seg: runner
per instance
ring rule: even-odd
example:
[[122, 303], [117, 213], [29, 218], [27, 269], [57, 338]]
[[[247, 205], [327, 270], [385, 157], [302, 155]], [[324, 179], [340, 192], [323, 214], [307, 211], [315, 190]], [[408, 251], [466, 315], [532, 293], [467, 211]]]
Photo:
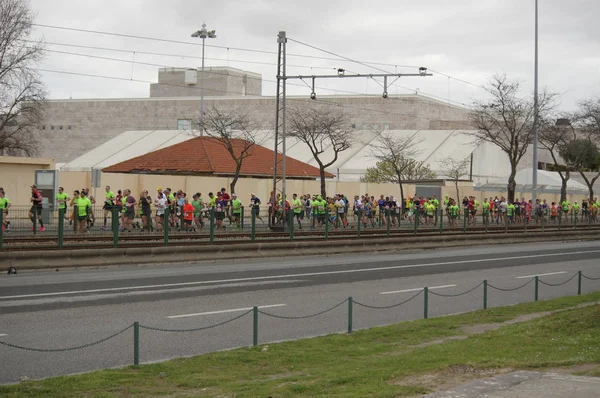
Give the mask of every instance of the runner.
[[347, 228], [348, 224], [346, 217], [346, 208], [347, 204], [345, 200], [343, 199], [343, 195], [339, 195], [338, 194], [336, 203], [337, 211], [337, 223], [339, 227], [340, 223], [343, 227], [343, 228]]
[[450, 226], [457, 226], [457, 220], [459, 216], [460, 207], [459, 209], [459, 207], [453, 199], [450, 199], [448, 210], [450, 215]]
[[203, 214], [202, 214], [204, 206], [204, 202], [201, 196], [201, 193], [196, 193], [193, 197], [192, 205], [194, 209], [194, 221], [196, 228], [196, 230], [200, 230], [204, 227]]
[[232, 215], [231, 222], [236, 224], [237, 228], [241, 228], [242, 212], [242, 204], [241, 200], [239, 200], [236, 193], [233, 193], [231, 197], [232, 197], [231, 203], [232, 211]]
[[73, 224], [74, 222], [74, 231], [77, 235], [79, 229], [78, 214], [78, 202], [80, 198], [80, 192], [79, 190], [75, 190], [73, 194], [73, 198], [71, 200], [70, 205], [72, 208], [70, 219], [70, 226], [72, 222]]
[[216, 226], [218, 230], [223, 230], [225, 229], [224, 220], [226, 216], [225, 211], [225, 202], [222, 198], [222, 196], [221, 192], [217, 192], [217, 199], [215, 203], [216, 204], [215, 211], [214, 209], [215, 214]]
[[227, 193], [226, 188], [221, 188], [221, 198], [224, 204], [224, 209], [226, 216], [229, 220], [230, 224], [232, 223], [230, 202], [231, 198], [229, 194]]
[[110, 215], [112, 220], [113, 215], [112, 214], [115, 204], [115, 194], [111, 191], [110, 186], [107, 185], [105, 188], [105, 200], [103, 205], [104, 215], [104, 221], [103, 225], [100, 229], [107, 230], [107, 225], [108, 215]]
[[139, 209], [141, 209], [140, 213], [142, 221], [142, 230], [145, 230], [149, 232], [153, 230], [152, 223], [152, 218], [151, 209], [152, 199], [149, 195], [148, 191], [144, 190], [140, 195], [140, 199], [138, 203]]
[[[29, 214], [29, 217], [33, 226], [35, 218], [40, 226], [39, 232], [42, 232], [46, 230], [43, 224], [42, 216], [42, 212], [43, 208], [42, 206], [43, 198], [41, 192], [37, 189], [36, 185], [31, 185], [31, 195], [30, 201], [32, 204]], [[31, 229], [33, 232], [34, 228], [32, 225]]]
[[162, 192], [162, 188], [158, 186], [157, 191], [157, 196], [154, 203], [156, 208], [156, 227], [157, 231], [163, 231], [165, 224], [165, 210], [167, 207], [167, 200], [166, 195]]
[[11, 206], [10, 200], [6, 197], [4, 190], [0, 190], [0, 213], [1, 211], [3, 216], [2, 223], [2, 230], [5, 231], [10, 232], [10, 223], [8, 220], [8, 210]]
[[298, 196], [295, 192], [293, 195], [292, 206], [294, 216], [298, 224], [299, 229], [302, 229], [302, 222], [301, 224], [302, 216], [302, 202], [299, 198], [298, 200]]
[[123, 190], [123, 197], [122, 201], [124, 210], [124, 224], [122, 230], [127, 230], [128, 232], [132, 232], [133, 226], [133, 222], [135, 218], [135, 207], [137, 203], [136, 199], [131, 195], [131, 191], [128, 189]]
[[60, 218], [60, 212], [62, 209], [63, 213], [63, 217], [65, 220], [69, 220], [69, 218], [67, 210], [67, 203], [70, 199], [69, 195], [65, 193], [64, 192], [64, 188], [59, 186], [58, 191], [58, 192], [56, 196], [57, 205], [58, 203], [59, 216]]
[[261, 202], [259, 198], [253, 193], [251, 193], [250, 206], [251, 210], [255, 215], [255, 217], [261, 221], [263, 225], [264, 224], [264, 220], [260, 217], [260, 208]]
[[568, 220], [568, 215], [570, 208], [570, 203], [565, 199], [561, 204], [562, 210], [561, 214], [561, 218], [564, 217], [566, 223]]
[[482, 205], [483, 215], [483, 221], [485, 226], [487, 226], [489, 225], [490, 215], [490, 210], [491, 206], [487, 198], [484, 198], [484, 201]]
[[93, 207], [96, 203], [94, 196], [90, 194], [89, 188], [85, 188], [81, 190], [83, 191], [81, 192], [85, 192], [86, 198], [87, 196], [91, 203], [91, 206], [88, 215], [87, 226], [88, 230], [92, 227], [94, 226], [95, 220], [95, 215], [93, 209]]
[[83, 189], [80, 193], [79, 199], [77, 201], [77, 214], [78, 232], [83, 234], [84, 233], [89, 233], [89, 230], [87, 229], [87, 225], [89, 217], [89, 213], [92, 205], [90, 200]]
[[507, 202], [506, 207], [507, 224], [514, 224], [514, 219], [515, 205], [511, 202]]
[[194, 207], [189, 201], [187, 197], [185, 197], [184, 200], [183, 210], [184, 230], [188, 232], [193, 231], [192, 223], [194, 219], [194, 211], [195, 211]]
[[574, 220], [576, 224], [577, 223], [580, 209], [581, 209], [581, 207], [576, 200], [573, 204], [572, 207], [572, 212], [574, 216]]

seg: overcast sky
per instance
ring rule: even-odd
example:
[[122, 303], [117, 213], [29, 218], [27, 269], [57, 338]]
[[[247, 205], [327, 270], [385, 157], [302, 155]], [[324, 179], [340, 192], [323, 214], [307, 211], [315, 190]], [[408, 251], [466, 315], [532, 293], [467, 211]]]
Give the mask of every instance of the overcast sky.
[[[189, 0], [30, 0], [39, 24], [182, 41], [191, 44], [181, 44], [70, 31], [37, 26], [33, 37], [45, 39], [49, 50], [136, 61], [136, 64], [51, 52], [39, 67], [45, 69], [156, 82], [158, 66], [196, 67], [201, 65], [199, 40], [189, 37], [205, 21], [209, 30], [216, 29], [218, 37], [207, 41], [205, 66], [229, 66], [259, 73], [263, 75], [263, 95], [275, 95], [276, 54], [237, 50], [232, 48], [277, 52], [276, 35], [281, 30], [286, 30], [289, 38], [365, 63], [381, 63], [371, 68], [345, 60], [318, 59], [291, 55], [335, 57], [294, 42], [288, 42], [288, 75], [334, 74], [336, 68], [344, 68], [350, 73], [382, 73], [377, 68], [393, 73], [416, 73], [419, 66], [424, 66], [434, 73], [433, 78], [404, 77], [388, 90], [390, 94], [420, 92], [459, 104], [470, 104], [486, 95], [480, 87], [493, 74], [503, 73], [522, 82], [524, 93], [533, 92], [534, 42], [534, 0], [440, 0], [418, 1], [392, 0], [383, 1], [329, 0], [252, 0], [193, 1]], [[539, 0], [539, 84], [562, 94], [562, 110], [572, 110], [579, 100], [600, 95], [600, 2], [592, 0]], [[149, 85], [145, 83], [42, 72], [52, 98], [100, 98], [149, 97]], [[318, 96], [348, 93], [380, 95], [383, 88], [373, 79], [337, 79], [317, 81], [317, 86], [341, 91], [317, 89]], [[309, 96], [308, 87], [289, 86], [289, 94]], [[118, 51], [77, 48], [64, 44], [102, 47]], [[147, 55], [139, 52], [174, 54], [179, 56]], [[443, 76], [436, 71], [472, 83], [466, 83]], [[209, 45], [222, 46], [230, 49], [209, 47]]]

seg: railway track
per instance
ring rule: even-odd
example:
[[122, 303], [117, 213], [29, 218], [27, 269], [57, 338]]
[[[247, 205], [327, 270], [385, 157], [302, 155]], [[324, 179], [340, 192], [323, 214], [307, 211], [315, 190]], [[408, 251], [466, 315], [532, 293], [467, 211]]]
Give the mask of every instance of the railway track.
[[[58, 234], [44, 232], [44, 236], [8, 236], [4, 235], [2, 251], [58, 250]], [[107, 233], [100, 235], [96, 235], [64, 236], [64, 248], [107, 248], [114, 247], [112, 234]], [[118, 248], [153, 247], [164, 245], [164, 235], [160, 233], [133, 233], [119, 234]], [[168, 238], [168, 244], [182, 246], [211, 244], [208, 232], [202, 233], [172, 232]], [[490, 225], [487, 229], [489, 233], [508, 233], [552, 231], [558, 232], [559, 228], [555, 225], [550, 226], [530, 225], [526, 227], [522, 225], [506, 226]], [[221, 245], [252, 242], [250, 231], [241, 231], [237, 232], [221, 232], [215, 233], [213, 245]], [[255, 233], [256, 242], [281, 242], [290, 241], [290, 232], [266, 232], [262, 231]], [[300, 241], [319, 240], [325, 239], [325, 230], [303, 230], [294, 230], [294, 240]], [[328, 240], [357, 239], [357, 231], [354, 227], [344, 229], [333, 229], [328, 231]], [[388, 232], [386, 228], [374, 229], [361, 229], [361, 239], [375, 240], [388, 237]], [[469, 226], [464, 233], [462, 228], [444, 229], [443, 235], [458, 235], [466, 233], [472, 235], [483, 234], [486, 230], [481, 226]], [[414, 236], [414, 228], [392, 228], [389, 232], [389, 237], [404, 237]], [[440, 235], [439, 227], [422, 227], [418, 231], [418, 236], [431, 236]], [[600, 231], [600, 225], [578, 225], [577, 229], [584, 231]], [[575, 225], [564, 225], [560, 230], [573, 230]]]

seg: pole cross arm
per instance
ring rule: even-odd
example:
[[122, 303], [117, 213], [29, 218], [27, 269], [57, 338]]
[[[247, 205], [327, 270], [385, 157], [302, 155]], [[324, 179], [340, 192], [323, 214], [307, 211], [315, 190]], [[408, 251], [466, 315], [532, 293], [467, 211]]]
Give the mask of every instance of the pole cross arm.
[[347, 74], [325, 75], [310, 75], [302, 76], [304, 75], [290, 76], [277, 76], [278, 78], [283, 79], [304, 79], [327, 78], [356, 78], [360, 77], [364, 78], [387, 77], [415, 77], [434, 76], [430, 73], [422, 73], [406, 74], [398, 73], [399, 74], [392, 73], [389, 74], [353, 74], [349, 75]]

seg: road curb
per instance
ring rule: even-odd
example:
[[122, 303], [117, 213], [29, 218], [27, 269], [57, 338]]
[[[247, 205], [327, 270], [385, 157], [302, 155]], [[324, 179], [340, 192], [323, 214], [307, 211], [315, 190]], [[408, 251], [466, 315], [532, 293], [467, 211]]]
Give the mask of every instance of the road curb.
[[600, 239], [600, 231], [583, 231], [543, 232], [537, 231], [533, 233], [510, 233], [468, 234], [412, 236], [363, 240], [355, 239], [312, 241], [244, 243], [235, 243], [220, 245], [182, 246], [163, 246], [148, 248], [102, 248], [70, 249], [46, 251], [5, 251], [0, 258], [0, 268], [7, 268], [11, 266], [21, 269], [44, 269], [142, 264], [176, 264], [202, 261], [246, 259], [310, 255], [325, 255], [387, 251], [418, 250], [431, 250], [454, 247], [506, 244], [531, 243], [535, 242], [596, 240]]

